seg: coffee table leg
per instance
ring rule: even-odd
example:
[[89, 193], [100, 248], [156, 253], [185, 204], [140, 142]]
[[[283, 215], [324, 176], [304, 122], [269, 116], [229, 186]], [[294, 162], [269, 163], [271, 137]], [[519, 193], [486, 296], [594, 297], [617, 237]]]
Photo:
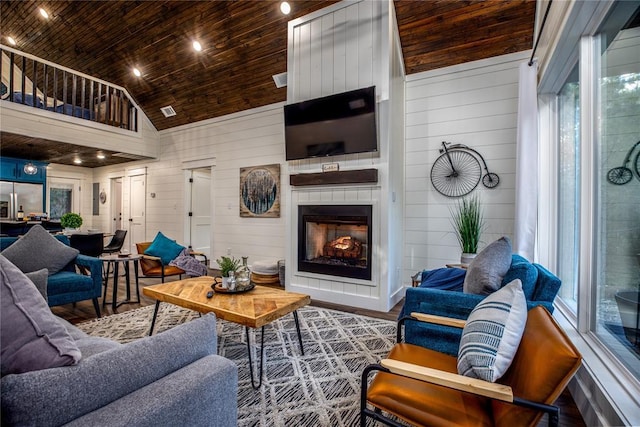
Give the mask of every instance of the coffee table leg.
[[137, 259], [135, 260], [134, 261], [134, 268], [135, 280], [137, 299], [136, 303], [140, 303], [140, 299], [139, 282], [138, 262], [138, 260]]
[[302, 338], [300, 328], [298, 315], [297, 310], [294, 310], [293, 313], [296, 326], [297, 333], [299, 341], [302, 356], [303, 354], [304, 356], [304, 351]]
[[156, 303], [152, 320], [152, 322], [149, 333], [149, 336], [151, 336], [153, 332], [157, 316], [160, 304], [160, 303], [159, 299]]
[[129, 262], [125, 260], [124, 265], [125, 270], [126, 286], [126, 301], [129, 302], [131, 297], [130, 296], [130, 273]]
[[104, 278], [104, 284], [103, 303], [102, 302], [103, 309], [106, 305], [106, 297], [108, 285], [110, 266], [111, 263], [107, 261], [102, 264], [106, 264], [106, 272]]
[[112, 305], [112, 313], [116, 313], [117, 311], [117, 296], [118, 282], [117, 284], [119, 273], [119, 263], [115, 261], [114, 266], [114, 282], [113, 286]]
[[260, 354], [259, 371], [258, 384], [256, 387], [253, 372], [253, 364], [251, 356], [251, 352], [249, 336], [249, 328], [245, 326], [248, 353], [249, 365], [252, 387], [255, 389], [260, 389], [262, 382], [263, 371], [264, 349], [264, 325], [261, 329], [261, 341]]

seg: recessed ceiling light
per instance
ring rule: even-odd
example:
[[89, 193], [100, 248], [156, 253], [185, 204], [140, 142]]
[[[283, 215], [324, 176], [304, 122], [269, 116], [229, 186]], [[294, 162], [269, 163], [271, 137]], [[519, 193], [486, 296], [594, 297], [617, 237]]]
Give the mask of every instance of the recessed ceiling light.
[[137, 77], [140, 77], [141, 75], [141, 71], [139, 69], [135, 68], [132, 69], [133, 74]]
[[193, 41], [193, 49], [198, 52], [199, 52], [203, 49], [202, 48], [201, 44], [197, 41]]
[[12, 37], [11, 36], [7, 36], [6, 38], [9, 44], [13, 45], [13, 46], [17, 45], [17, 44], [16, 40]]
[[290, 13], [291, 9], [291, 7], [289, 3], [285, 1], [283, 1], [280, 5], [280, 9], [283, 14], [287, 15]]
[[46, 19], [50, 18], [49, 17], [49, 15], [47, 11], [42, 8], [39, 8], [39, 11], [40, 15]]
[[82, 160], [78, 158], [76, 158], [72, 161], [76, 164], [81, 164], [82, 162]]
[[106, 156], [102, 153], [98, 153], [97, 156], [98, 159], [102, 159], [101, 160], [106, 158]]

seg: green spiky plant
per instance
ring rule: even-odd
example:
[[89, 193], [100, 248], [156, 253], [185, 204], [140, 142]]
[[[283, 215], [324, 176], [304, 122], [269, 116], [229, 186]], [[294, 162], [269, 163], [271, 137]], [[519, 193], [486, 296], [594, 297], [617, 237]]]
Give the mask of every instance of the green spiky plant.
[[222, 257], [216, 260], [220, 268], [222, 277], [229, 277], [229, 271], [236, 271], [240, 264], [240, 260], [233, 257], [222, 256]]
[[481, 234], [484, 228], [484, 220], [480, 198], [476, 195], [466, 198], [464, 198], [457, 203], [455, 209], [451, 209], [451, 213], [452, 217], [451, 221], [463, 253], [468, 253], [473, 254], [477, 253], [478, 246]]

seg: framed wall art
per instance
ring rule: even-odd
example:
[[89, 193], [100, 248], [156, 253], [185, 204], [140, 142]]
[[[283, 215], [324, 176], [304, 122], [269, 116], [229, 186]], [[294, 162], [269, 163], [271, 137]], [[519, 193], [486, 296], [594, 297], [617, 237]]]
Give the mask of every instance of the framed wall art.
[[274, 164], [270, 165], [258, 166], [240, 168], [240, 217], [268, 217], [275, 218], [280, 217], [280, 194], [281, 190], [280, 177], [280, 164]]

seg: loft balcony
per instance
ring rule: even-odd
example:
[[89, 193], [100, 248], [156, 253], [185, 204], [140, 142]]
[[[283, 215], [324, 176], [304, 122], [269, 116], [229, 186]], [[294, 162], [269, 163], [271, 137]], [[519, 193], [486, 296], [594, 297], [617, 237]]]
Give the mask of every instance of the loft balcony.
[[[71, 153], [87, 153], [98, 150], [107, 156], [106, 160], [92, 163], [89, 168], [141, 159], [157, 158], [159, 134], [126, 90], [119, 86], [0, 44], [1, 59], [0, 64], [0, 133], [3, 143], [2, 156], [21, 157], [32, 151], [42, 156], [41, 160], [55, 163], [72, 164]], [[32, 146], [36, 146], [36, 150], [28, 150]]]
[[135, 132], [138, 132], [138, 108], [125, 89], [118, 86], [19, 51], [6, 46], [0, 45], [2, 60], [0, 64], [2, 80], [0, 87], [1, 99], [35, 108]]

